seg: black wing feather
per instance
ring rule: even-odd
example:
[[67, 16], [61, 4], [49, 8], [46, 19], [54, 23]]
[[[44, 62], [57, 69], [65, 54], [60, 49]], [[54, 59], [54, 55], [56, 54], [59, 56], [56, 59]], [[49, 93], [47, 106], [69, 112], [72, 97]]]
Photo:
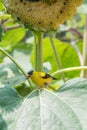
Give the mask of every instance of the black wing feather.
[[49, 74], [45, 74], [44, 76], [40, 76], [44, 79], [51, 78], [54, 80], [57, 80], [57, 78], [53, 77]]

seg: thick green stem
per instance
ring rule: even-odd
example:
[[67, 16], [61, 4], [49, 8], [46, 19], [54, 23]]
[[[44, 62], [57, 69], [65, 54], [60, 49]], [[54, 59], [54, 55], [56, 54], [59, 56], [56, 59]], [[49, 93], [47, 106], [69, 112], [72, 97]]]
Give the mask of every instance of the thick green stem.
[[57, 71], [53, 73], [52, 72], [52, 76], [54, 76], [63, 72], [75, 71], [82, 70], [87, 70], [87, 66], [76, 66], [78, 67], [74, 67], [62, 69]]
[[[50, 39], [53, 51], [57, 65], [58, 69], [62, 69], [62, 68], [59, 58], [58, 54], [56, 50], [52, 36], [50, 36]], [[65, 78], [64, 73], [63, 71], [61, 74], [60, 72], [60, 75], [63, 81], [65, 82]]]
[[[0, 47], [0, 51], [6, 55], [18, 68], [23, 74], [23, 76], [24, 74], [26, 78], [27, 76], [27, 74], [20, 66], [10, 54], [5, 51], [2, 47]], [[29, 82], [30, 86], [31, 86], [30, 80]]]
[[[84, 30], [84, 34], [83, 47], [83, 66], [87, 66], [87, 13], [86, 15], [85, 26]], [[83, 70], [82, 73], [82, 77], [87, 78], [87, 70]]]
[[42, 71], [43, 65], [42, 56], [43, 58], [42, 54], [43, 55], [42, 45], [43, 33], [41, 32], [34, 32], [35, 44], [35, 70], [38, 71]]

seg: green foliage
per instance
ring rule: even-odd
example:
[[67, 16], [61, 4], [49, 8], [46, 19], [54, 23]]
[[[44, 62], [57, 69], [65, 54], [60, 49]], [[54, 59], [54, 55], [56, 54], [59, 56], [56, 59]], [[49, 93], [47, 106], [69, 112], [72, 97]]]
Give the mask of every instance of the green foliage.
[[9, 87], [1, 88], [0, 89], [0, 130], [11, 130], [12, 126], [11, 126], [14, 121], [15, 119], [16, 121], [16, 114], [18, 110], [18, 109], [20, 106], [23, 100], [24, 99], [20, 97], [15, 90], [8, 86]]
[[32, 66], [30, 60], [30, 56], [32, 49], [32, 44], [27, 44], [23, 42], [19, 42], [21, 43], [18, 43], [13, 47], [12, 52], [13, 57], [14, 57], [19, 65], [27, 72], [30, 70], [31, 70]]
[[[81, 126], [79, 121], [77, 117], [73, 111], [58, 97], [52, 93], [48, 92], [50, 91], [43, 90], [39, 91], [38, 90], [34, 92], [27, 97], [24, 102], [21, 106], [19, 113], [20, 117], [19, 115], [17, 119], [16, 118], [15, 126], [15, 130], [17, 129], [22, 130], [26, 129], [26, 128], [30, 130], [34, 129], [35, 130], [40, 130], [44, 129], [46, 130], [50, 129], [51, 130], [56, 129], [60, 129], [64, 130], [66, 128], [68, 130], [70, 130], [70, 127], [73, 130], [72, 125], [74, 128], [74, 130], [76, 129], [81, 130]], [[67, 117], [68, 112], [71, 115]], [[23, 123], [20, 126], [20, 124], [22, 121]], [[26, 110], [26, 114], [25, 112]], [[37, 105], [34, 105], [35, 104]], [[51, 117], [53, 118], [50, 118]]]
[[[65, 42], [66, 43], [59, 41], [61, 40], [54, 39], [55, 46], [61, 62], [63, 67], [63, 68], [67, 68], [71, 66], [78, 66], [80, 65], [78, 57], [76, 52], [74, 48], [69, 44]], [[51, 71], [50, 71], [51, 73], [57, 70], [58, 69], [53, 53], [51, 45], [49, 38], [45, 38], [43, 41], [43, 59], [44, 63], [49, 61], [49, 62], [51, 66]], [[79, 76], [79, 73], [81, 72], [75, 72], [77, 73], [72, 72], [71, 73], [67, 73], [66, 76], [68, 77]], [[32, 50], [31, 59], [31, 60], [34, 66], [34, 50]], [[82, 42], [78, 42], [78, 45], [81, 51], [82, 46], [81, 48]], [[73, 51], [73, 55], [72, 53]], [[49, 69], [48, 67], [47, 69]]]
[[25, 77], [20, 73], [18, 69], [14, 64], [10, 63], [6, 64], [4, 64], [0, 65], [0, 84], [3, 86], [12, 86], [12, 87], [16, 85], [25, 80]]
[[82, 125], [82, 127], [83, 129], [81, 130], [86, 130], [87, 128], [86, 120], [87, 116], [87, 99], [86, 101], [87, 95], [87, 79], [76, 78], [71, 80], [70, 80], [63, 85], [57, 92], [57, 97], [58, 95], [61, 99], [62, 100], [68, 104], [66, 105], [69, 105], [71, 109], [75, 112], [79, 119]]
[[[35, 90], [31, 92], [30, 86], [24, 75], [20, 71], [18, 67], [14, 64], [0, 51], [0, 130], [57, 130], [86, 130], [87, 128], [87, 90], [87, 79], [77, 78], [70, 80], [65, 83], [60, 79], [52, 84], [53, 88], [58, 91], [55, 92], [50, 90], [49, 88], [40, 90]], [[0, 46], [7, 50], [8, 53], [14, 57], [16, 62], [23, 68], [26, 73], [33, 68], [33, 70], [35, 65], [34, 60], [34, 39], [31, 33], [28, 29], [23, 28], [23, 26], [15, 28], [15, 26], [21, 25], [12, 19], [10, 15], [6, 13], [4, 7], [0, 0]], [[80, 66], [80, 61], [78, 55], [78, 53], [72, 45], [72, 41], [74, 42], [75, 46], [79, 49], [79, 53], [83, 54], [82, 53], [82, 46], [83, 41], [82, 37], [84, 25], [85, 17], [84, 13], [87, 13], [86, 7], [87, 5], [87, 0], [84, 0], [83, 6], [79, 7], [79, 12], [84, 14], [76, 15], [74, 18], [68, 21], [59, 29], [58, 34], [53, 40], [56, 49], [59, 56], [59, 59], [63, 68], [73, 67], [76, 66]], [[45, 71], [51, 73], [58, 70], [58, 66], [57, 66], [50, 41], [51, 40], [47, 37], [43, 39], [43, 63]], [[69, 72], [65, 73], [65, 79], [69, 78], [76, 77], [80, 76], [80, 71], [73, 72]], [[32, 89], [34, 89], [37, 87], [33, 84]], [[73, 32], [69, 29], [74, 29]], [[44, 37], [48, 35], [45, 33]], [[61, 84], [63, 84], [61, 88]]]
[[86, 4], [87, 4], [87, 0], [84, 0], [83, 3]]
[[63, 130], [67, 129], [68, 130], [85, 130], [87, 129], [87, 125], [86, 120], [87, 114], [86, 109], [87, 111], [87, 105], [86, 101], [87, 97], [87, 80], [85, 79], [78, 78], [70, 80], [63, 85], [56, 93], [53, 93], [47, 90], [36, 90], [34, 91], [26, 97], [24, 98], [20, 97], [18, 93], [13, 89], [9, 86], [8, 88], [8, 86], [4, 88], [0, 88], [0, 130], [27, 130], [25, 129], [33, 130], [31, 129], [37, 130], [41, 129], [40, 130], [44, 129], [46, 130], [50, 129], [51, 130], [56, 129]]
[[31, 94], [31, 91], [30, 86], [29, 88], [25, 82], [23, 82], [19, 84], [14, 87], [19, 94], [23, 97], [27, 96], [30, 92]]
[[2, 10], [3, 12], [4, 8], [4, 7], [2, 3], [1, 2], [0, 0], [0, 12]]
[[24, 38], [25, 32], [23, 28], [19, 28], [17, 29], [11, 30], [5, 33], [5, 35], [4, 35], [0, 44], [0, 46], [5, 47], [11, 46], [10, 47], [10, 48], [20, 41], [21, 39], [22, 41], [23, 36]]

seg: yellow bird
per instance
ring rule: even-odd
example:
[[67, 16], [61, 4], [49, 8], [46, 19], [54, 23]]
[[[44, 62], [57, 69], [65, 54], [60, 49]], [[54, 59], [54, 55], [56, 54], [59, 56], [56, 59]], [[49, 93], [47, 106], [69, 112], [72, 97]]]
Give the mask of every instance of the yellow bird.
[[47, 87], [45, 86], [49, 85], [53, 80], [57, 80], [57, 78], [53, 77], [50, 75], [46, 73], [42, 72], [35, 71], [32, 71], [28, 72], [27, 80], [28, 79], [30, 78], [39, 88]]

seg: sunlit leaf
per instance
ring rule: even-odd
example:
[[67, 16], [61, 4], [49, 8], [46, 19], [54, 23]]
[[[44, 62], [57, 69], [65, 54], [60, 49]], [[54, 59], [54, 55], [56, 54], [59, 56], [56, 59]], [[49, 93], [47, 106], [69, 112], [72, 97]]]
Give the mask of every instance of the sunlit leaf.
[[4, 8], [3, 4], [2, 4], [0, 0], [0, 10], [1, 12]]
[[7, 31], [3, 37], [1, 43], [0, 41], [0, 46], [5, 47], [10, 47], [8, 46], [12, 47], [13, 46], [23, 38], [25, 34], [25, 30], [23, 28], [19, 28], [17, 29], [13, 29], [9, 31]]
[[[72, 65], [72, 67], [75, 66], [79, 66], [80, 64], [77, 54], [74, 48], [68, 43], [61, 42], [60, 40], [54, 39], [53, 39], [55, 46], [55, 47], [57, 51], [57, 53], [59, 57], [59, 59], [61, 63], [63, 68], [71, 67]], [[43, 41], [43, 60], [44, 62], [48, 62], [48, 60], [51, 65], [50, 71], [51, 73], [59, 69], [58, 68], [58, 67], [53, 53], [51, 44], [49, 38], [45, 38]], [[79, 70], [78, 72], [71, 72], [66, 74], [66, 77], [71, 77], [78, 76], [80, 74]], [[34, 51], [32, 51], [31, 60], [34, 65]], [[80, 48], [81, 50], [81, 47]]]

